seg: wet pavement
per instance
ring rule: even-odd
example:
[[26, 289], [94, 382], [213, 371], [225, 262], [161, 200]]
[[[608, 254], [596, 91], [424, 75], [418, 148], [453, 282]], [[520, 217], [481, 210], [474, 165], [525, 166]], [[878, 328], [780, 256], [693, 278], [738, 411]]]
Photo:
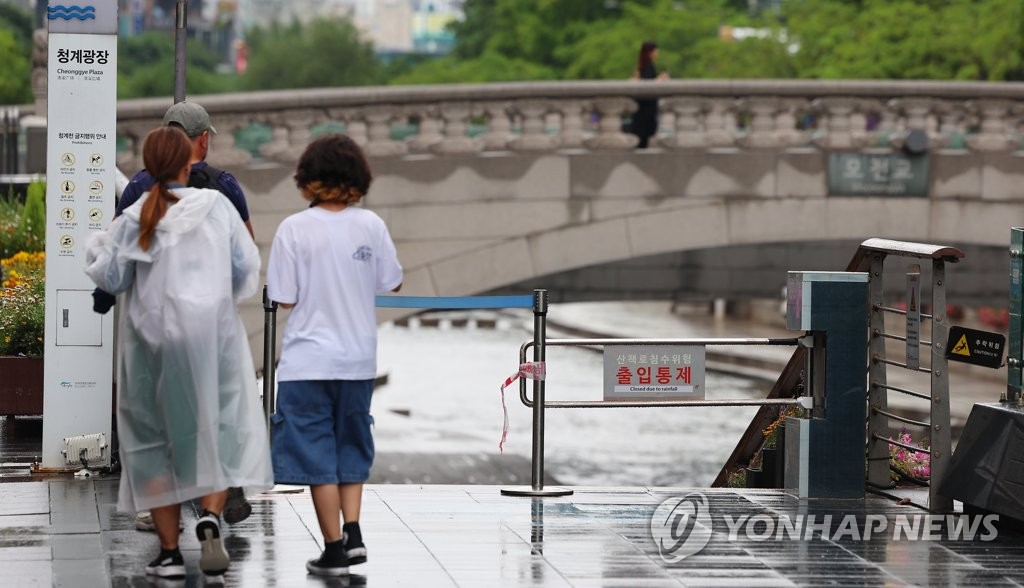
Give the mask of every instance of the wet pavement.
[[[529, 459], [509, 454], [517, 442], [529, 449], [529, 432], [520, 430], [502, 458], [481, 449], [495, 445], [493, 421], [483, 420], [486, 435], [451, 427], [450, 417], [439, 430], [415, 421], [426, 409], [382, 397], [378, 419], [382, 447], [372, 480], [405, 483], [368, 485], [361, 522], [370, 560], [339, 580], [306, 576], [305, 561], [318, 555], [322, 543], [308, 492], [300, 488], [285, 488], [253, 498], [254, 515], [239, 525], [225, 527], [225, 542], [233, 562], [223, 584], [227, 586], [579, 586], [636, 587], [681, 586], [884, 586], [938, 585], [1024, 586], [1024, 534], [999, 527], [994, 534], [976, 520], [972, 540], [949, 537], [961, 520], [922, 519], [924, 510], [876, 495], [857, 501], [800, 500], [779, 491], [577, 486], [569, 497], [536, 499], [501, 496], [501, 484], [523, 484], [529, 476]], [[158, 550], [155, 535], [136, 531], [132, 514], [116, 512], [117, 477], [74, 480], [67, 476], [44, 478], [30, 475], [29, 466], [39, 453], [41, 418], [0, 419], [0, 483], [0, 510], [0, 586], [201, 586], [206, 583], [198, 570], [198, 543], [191, 531], [197, 517], [195, 507], [185, 508], [186, 532], [181, 540], [189, 575], [183, 582], [146, 579], [143, 568]], [[686, 496], [692, 498], [673, 513], [690, 512], [698, 523], [678, 550], [670, 533], [686, 530], [650, 521], [675, 521], [658, 506], [670, 498], [669, 509]], [[968, 407], [975, 400], [991, 401], [988, 381], [964, 377], [973, 384], [960, 398]], [[650, 318], [636, 312], [628, 324], [653, 337], [664, 320], [652, 310]], [[568, 313], [564, 321], [629, 335], [625, 325], [596, 323]], [[637, 435], [631, 442], [656, 457], [661, 467], [682, 457], [658, 454], [653, 444]], [[566, 445], [549, 429], [549, 465], [556, 462]], [[702, 319], [712, 335], [725, 336], [732, 332], [728, 324]], [[765, 366], [786, 359], [768, 354], [786, 350], [755, 348]], [[588, 440], [593, 459], [610, 463], [607, 456]], [[921, 490], [904, 492], [907, 501], [923, 503]], [[472, 479], [487, 485], [426, 483]], [[785, 527], [801, 520], [798, 540]], [[566, 432], [590, 439], [581, 425]], [[389, 406], [412, 409], [413, 419]], [[529, 420], [514, 413], [513, 425]], [[621, 450], [621, 436], [612, 444]]]
[[[223, 580], [225, 586], [454, 586], [477, 587], [512, 586], [647, 587], [674, 586], [924, 586], [1019, 586], [1024, 584], [1024, 538], [1022, 534], [976, 522], [974, 539], [951, 539], [947, 521], [927, 521], [922, 510], [878, 496], [853, 501], [800, 500], [779, 491], [694, 490], [666, 488], [582, 488], [567, 497], [527, 498], [502, 496], [498, 486], [432, 485], [369, 485], [366, 490], [361, 524], [370, 559], [343, 578], [323, 579], [307, 575], [303, 565], [322, 548], [309, 492], [286, 486], [253, 498], [253, 516], [234, 527], [225, 526], [225, 542], [233, 563]], [[134, 530], [132, 515], [115, 511], [117, 480], [113, 478], [0, 483], [0, 562], [3, 586], [201, 586], [207, 583], [197, 569], [198, 543], [190, 532], [197, 518], [193, 508], [185, 509], [186, 529], [181, 544], [189, 574], [184, 581], [149, 581], [142, 568], [158, 549], [156, 536]], [[661, 526], [669, 510], [685, 496], [689, 500], [674, 512], [689, 512], [698, 523], [677, 551], [670, 533], [685, 531], [685, 526]], [[651, 534], [662, 538], [661, 549]]]

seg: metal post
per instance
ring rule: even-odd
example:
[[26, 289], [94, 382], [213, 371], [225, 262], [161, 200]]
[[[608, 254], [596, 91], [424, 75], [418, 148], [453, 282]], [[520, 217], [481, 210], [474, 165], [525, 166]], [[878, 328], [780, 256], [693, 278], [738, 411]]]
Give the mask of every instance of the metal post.
[[177, 0], [176, 9], [175, 50], [174, 104], [176, 104], [185, 100], [186, 71], [187, 55], [187, 0]]
[[887, 386], [886, 364], [874, 360], [886, 358], [885, 339], [882, 335], [885, 331], [883, 273], [885, 255], [881, 253], [873, 253], [871, 257], [869, 273], [869, 380], [868, 405], [869, 409], [868, 444], [868, 470], [867, 481], [872, 487], [891, 488], [888, 444], [875, 436], [885, 439], [890, 437], [888, 418], [881, 411], [887, 411]]
[[[544, 463], [544, 420], [545, 384], [544, 380], [537, 379], [533, 380], [534, 402], [533, 411], [531, 488], [536, 491], [543, 491]], [[539, 364], [545, 362], [546, 352], [545, 342], [546, 336], [546, 316], [548, 303], [546, 290], [534, 290], [534, 346], [533, 361]]]
[[951, 457], [951, 444], [948, 365], [945, 347], [948, 336], [948, 327], [946, 313], [945, 278], [944, 263], [943, 259], [934, 259], [932, 266], [932, 330], [931, 422], [932, 428], [929, 497], [928, 511], [937, 512], [949, 512], [953, 510], [953, 502], [951, 498], [940, 495], [939, 489]]
[[[544, 488], [544, 439], [545, 381], [536, 378], [533, 382], [532, 461], [531, 486], [527, 488], [502, 489], [501, 493], [505, 495], [528, 496], [562, 496], [572, 494], [572, 489], [556, 488]], [[537, 363], [546, 362], [546, 317], [548, 306], [548, 291], [543, 289], [535, 289], [534, 294], [534, 331], [533, 360]]]
[[1024, 273], [1024, 228], [1011, 228], [1010, 264], [1009, 327], [1007, 367], [1007, 388], [1000, 401], [1013, 403], [1023, 401], [1022, 389], [1024, 358], [1022, 351], [1022, 337], [1024, 322], [1024, 299], [1022, 295], [1022, 273]]
[[263, 369], [263, 406], [266, 425], [270, 430], [270, 418], [276, 404], [275, 393], [276, 378], [274, 361], [276, 356], [276, 319], [277, 303], [269, 299], [267, 287], [263, 287], [263, 305], [265, 313]]

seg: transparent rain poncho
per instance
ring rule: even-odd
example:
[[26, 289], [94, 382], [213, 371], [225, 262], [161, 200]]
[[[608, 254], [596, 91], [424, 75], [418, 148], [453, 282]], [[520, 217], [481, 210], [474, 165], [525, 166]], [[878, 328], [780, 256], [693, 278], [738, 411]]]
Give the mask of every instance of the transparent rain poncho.
[[87, 274], [102, 290], [120, 295], [117, 420], [122, 469], [118, 509], [130, 512], [178, 503], [231, 487], [244, 487], [248, 495], [269, 489], [273, 482], [268, 442], [247, 335], [235, 303], [256, 293], [259, 283], [260, 256], [236, 210], [223, 195], [214, 190], [182, 188], [173, 191], [181, 200], [171, 206], [158, 225], [148, 252], [139, 247], [139, 217], [148, 192], [105, 231], [93, 234], [87, 245]]

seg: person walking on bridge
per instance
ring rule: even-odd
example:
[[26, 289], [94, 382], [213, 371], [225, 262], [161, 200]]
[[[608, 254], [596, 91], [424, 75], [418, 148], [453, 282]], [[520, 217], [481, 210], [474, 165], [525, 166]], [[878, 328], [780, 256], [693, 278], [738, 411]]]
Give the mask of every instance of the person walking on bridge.
[[[648, 148], [650, 138], [656, 134], [658, 129], [658, 98], [652, 99], [637, 99], [637, 109], [632, 118], [631, 130], [639, 137], [638, 149]], [[635, 80], [663, 80], [668, 79], [668, 71], [658, 72], [655, 63], [658, 53], [658, 47], [654, 41], [645, 41], [641, 46], [638, 57], [637, 68], [631, 77]]]
[[374, 456], [370, 408], [376, 369], [376, 294], [399, 290], [404, 277], [394, 244], [383, 220], [376, 213], [358, 206], [369, 190], [372, 176], [362, 150], [346, 135], [329, 135], [312, 142], [301, 156], [294, 179], [303, 197], [310, 202], [308, 209], [286, 218], [279, 226], [272, 245], [267, 272], [268, 297], [291, 310], [284, 333], [281, 357], [277, 371], [279, 390], [276, 413], [272, 417], [272, 457], [276, 483], [309, 485], [325, 545], [321, 556], [306, 563], [308, 573], [331, 577], [347, 574], [349, 566], [365, 562], [368, 556], [359, 525], [363, 483], [368, 479]]

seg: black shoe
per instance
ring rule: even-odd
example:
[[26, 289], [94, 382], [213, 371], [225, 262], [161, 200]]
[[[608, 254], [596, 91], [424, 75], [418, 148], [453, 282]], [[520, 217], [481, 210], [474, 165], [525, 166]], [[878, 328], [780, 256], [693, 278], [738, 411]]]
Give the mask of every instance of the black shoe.
[[345, 547], [345, 552], [349, 565], [356, 565], [365, 563], [367, 560], [367, 550], [359, 535], [355, 533], [351, 535], [347, 532], [343, 534], [343, 539]]
[[182, 578], [186, 576], [186, 571], [181, 553], [177, 548], [172, 551], [161, 550], [160, 554], [151, 562], [146, 566], [145, 570], [146, 574], [166, 578]]
[[247, 499], [242, 488], [228, 488], [228, 496], [223, 513], [224, 520], [229, 524], [233, 525], [243, 521], [251, 515], [252, 509], [252, 505]]
[[325, 549], [322, 554], [318, 559], [307, 561], [306, 568], [309, 573], [320, 576], [340, 576], [348, 574], [348, 570], [349, 562], [345, 552], [343, 540], [337, 541], [325, 544]]
[[199, 566], [204, 574], [213, 576], [222, 574], [227, 570], [230, 560], [222, 542], [220, 531], [219, 518], [211, 513], [204, 513], [196, 525], [196, 535], [200, 542], [201, 554]]

